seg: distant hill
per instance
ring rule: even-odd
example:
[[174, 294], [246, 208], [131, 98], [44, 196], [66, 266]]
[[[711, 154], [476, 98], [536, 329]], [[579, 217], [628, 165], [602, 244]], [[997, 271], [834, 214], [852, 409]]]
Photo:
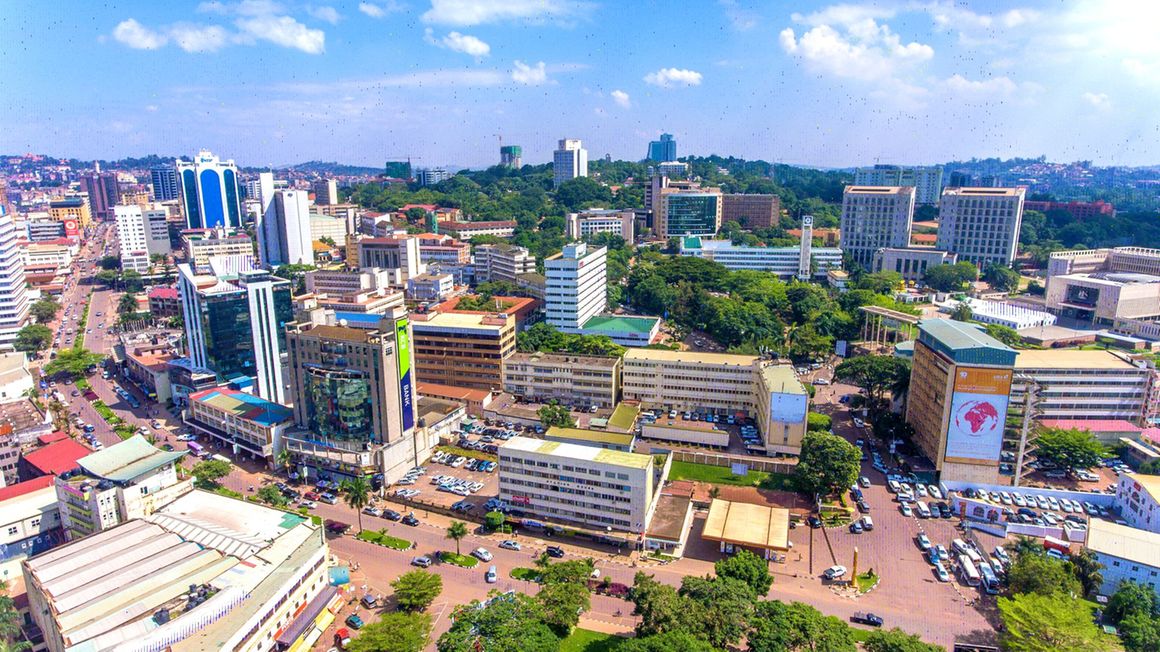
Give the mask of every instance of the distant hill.
[[[275, 166], [273, 171], [295, 171], [301, 173], [313, 173], [325, 176], [362, 176], [383, 174], [384, 167], [370, 167], [341, 164], [336, 162], [313, 161], [296, 164]], [[252, 172], [262, 171], [270, 169], [265, 167], [247, 167], [242, 170]]]

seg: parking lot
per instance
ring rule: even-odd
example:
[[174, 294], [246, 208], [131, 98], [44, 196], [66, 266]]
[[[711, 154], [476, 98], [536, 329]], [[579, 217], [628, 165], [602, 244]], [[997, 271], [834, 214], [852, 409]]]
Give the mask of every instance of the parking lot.
[[498, 495], [498, 469], [496, 454], [500, 445], [520, 433], [516, 429], [499, 426], [491, 427], [481, 421], [466, 425], [455, 445], [437, 447], [430, 460], [417, 472], [413, 471], [389, 489], [392, 494], [410, 501], [467, 513], [483, 514], [484, 503]]

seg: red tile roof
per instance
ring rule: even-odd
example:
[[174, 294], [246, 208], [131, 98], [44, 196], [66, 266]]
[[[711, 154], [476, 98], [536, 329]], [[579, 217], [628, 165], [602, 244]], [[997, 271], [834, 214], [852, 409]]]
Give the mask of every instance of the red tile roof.
[[168, 287], [152, 287], [148, 292], [148, 297], [151, 298], [177, 300], [179, 297], [179, 292], [176, 288]]
[[52, 486], [54, 482], [53, 476], [41, 476], [28, 481], [18, 483], [0, 488], [0, 502], [10, 499]]
[[68, 434], [60, 431], [55, 432], [39, 436], [38, 439], [39, 444], [44, 445], [69, 438]]
[[93, 453], [90, 449], [73, 440], [69, 439], [53, 443], [35, 450], [23, 456], [23, 461], [45, 475], [57, 475], [77, 468], [79, 459]]

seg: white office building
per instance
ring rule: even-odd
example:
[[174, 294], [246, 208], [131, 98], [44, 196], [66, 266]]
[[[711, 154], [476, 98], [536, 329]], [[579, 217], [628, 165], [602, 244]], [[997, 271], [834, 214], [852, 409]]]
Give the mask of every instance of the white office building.
[[948, 188], [942, 193], [936, 249], [957, 253], [960, 261], [969, 261], [981, 269], [992, 263], [1009, 266], [1016, 256], [1021, 224], [1026, 187], [1012, 188]]
[[656, 488], [662, 479], [656, 477], [653, 456], [618, 451], [571, 443], [548, 441], [517, 436], [499, 449], [500, 498], [525, 513], [549, 520], [576, 524], [602, 530], [608, 528], [621, 532], [641, 533], [647, 527]]
[[[800, 271], [802, 251], [801, 247], [770, 247], [735, 245], [730, 240], [716, 240], [691, 236], [680, 239], [680, 255], [702, 258], [716, 262], [731, 270], [751, 270], [771, 272], [784, 279], [794, 278]], [[842, 270], [842, 248], [810, 247], [808, 253], [813, 278], [818, 279], [825, 278], [829, 270]]]
[[916, 166], [876, 165], [875, 166], [858, 168], [855, 173], [855, 186], [910, 186], [916, 188], [916, 203], [922, 205], [933, 205], [938, 203], [942, 187], [942, 168], [938, 166]]
[[587, 150], [583, 148], [581, 139], [566, 138], [558, 141], [558, 148], [554, 151], [553, 162], [554, 186], [558, 186], [565, 181], [575, 178], [588, 176], [588, 165]]
[[952, 300], [941, 306], [945, 312], [952, 312], [961, 304], [966, 304], [971, 310], [971, 319], [986, 324], [994, 324], [1008, 327], [1017, 330], [1038, 327], [1050, 326], [1056, 324], [1056, 317], [1048, 312], [1036, 310], [998, 301], [985, 300], [969, 297], [962, 301]]
[[300, 190], [283, 190], [274, 192], [272, 201], [256, 229], [259, 240], [259, 249], [263, 264], [272, 267], [288, 264], [313, 264], [313, 255], [308, 193]]
[[1151, 589], [1160, 599], [1160, 534], [1118, 524], [1101, 519], [1090, 519], [1086, 545], [1102, 568], [1100, 572], [1102, 583], [1098, 593], [1107, 596], [1113, 595], [1123, 581], [1130, 581]]
[[910, 239], [915, 202], [915, 188], [903, 186], [847, 186], [844, 191], [840, 226], [841, 250], [866, 269], [871, 267], [875, 252], [884, 247], [907, 247]]
[[29, 301], [26, 288], [24, 261], [19, 242], [19, 234], [11, 218], [0, 209], [0, 345], [10, 345], [15, 339], [18, 332], [27, 322], [29, 307]]
[[122, 270], [130, 270], [143, 274], [148, 272], [150, 265], [150, 256], [154, 254], [168, 254], [170, 250], [167, 219], [168, 213], [163, 206], [157, 204], [143, 208], [139, 205], [119, 205], [114, 207], [114, 215], [118, 236]]
[[607, 250], [604, 246], [590, 250], [586, 243], [572, 243], [565, 246], [561, 256], [545, 260], [545, 275], [546, 279], [545, 302], [546, 320], [548, 324], [565, 333], [578, 333], [589, 319], [604, 311], [607, 304], [606, 256]]
[[623, 238], [629, 243], [633, 242], [635, 214], [633, 210], [607, 209], [590, 209], [577, 213], [571, 213], [567, 214], [566, 235], [571, 238], [578, 240], [584, 237], [600, 233], [609, 233]]

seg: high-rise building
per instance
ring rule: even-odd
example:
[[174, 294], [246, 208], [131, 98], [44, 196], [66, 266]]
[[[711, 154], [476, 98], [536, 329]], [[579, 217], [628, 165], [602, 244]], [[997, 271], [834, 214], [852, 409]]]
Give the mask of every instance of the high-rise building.
[[578, 333], [589, 319], [604, 311], [607, 305], [606, 247], [593, 248], [590, 252], [586, 242], [566, 244], [561, 255], [545, 260], [545, 304], [546, 320], [548, 324], [565, 333]]
[[721, 226], [723, 204], [721, 191], [717, 188], [700, 188], [684, 190], [677, 187], [670, 186], [661, 189], [654, 197], [654, 226], [656, 234], [665, 238], [691, 235], [696, 236], [714, 236]]
[[807, 272], [816, 280], [826, 277], [829, 270], [842, 270], [842, 249], [830, 247], [810, 247], [803, 253], [803, 247], [807, 241], [803, 237], [802, 246], [794, 247], [775, 247], [736, 245], [729, 240], [718, 240], [692, 236], [680, 238], [680, 255], [704, 258], [718, 263], [731, 270], [753, 270], [769, 272], [787, 280], [801, 274], [804, 260]]
[[[993, 263], [1010, 267], [1016, 255], [1021, 226], [1026, 188], [948, 188], [943, 192], [939, 212], [939, 224], [936, 249], [957, 253], [960, 260], [970, 261], [981, 269]], [[845, 244], [843, 232], [843, 249]]]
[[120, 193], [116, 172], [96, 172], [80, 177], [80, 187], [82, 191], [87, 193], [92, 214], [99, 220], [108, 220], [113, 218], [113, 207], [120, 202]]
[[510, 315], [502, 313], [450, 312], [429, 311], [425, 313], [417, 313], [412, 316], [417, 381], [464, 388], [497, 391], [503, 387], [502, 369], [504, 360], [515, 351], [516, 333], [516, 320]]
[[566, 218], [566, 236], [578, 240], [597, 233], [608, 233], [622, 237], [629, 243], [633, 243], [635, 228], [635, 212], [630, 209], [600, 209], [594, 208], [575, 213], [569, 213]]
[[357, 242], [358, 264], [359, 268], [378, 268], [397, 270], [397, 284], [402, 285], [410, 278], [426, 273], [426, 264], [422, 263], [418, 239], [408, 235], [399, 237], [363, 238]]
[[566, 138], [558, 141], [558, 146], [553, 155], [553, 164], [554, 186], [558, 186], [569, 179], [588, 176], [588, 152], [583, 147], [581, 139]]
[[312, 189], [315, 196], [315, 204], [320, 206], [327, 205], [334, 205], [340, 203], [337, 182], [335, 179], [321, 179], [316, 181], [312, 185]]
[[286, 433], [286, 443], [295, 463], [303, 466], [311, 478], [319, 472], [349, 477], [383, 473], [387, 483], [397, 481], [407, 470], [424, 462], [430, 451], [430, 442], [418, 437], [417, 404], [410, 323], [405, 309], [399, 307], [383, 317], [378, 329], [349, 327], [324, 311], [316, 311], [310, 320], [287, 325], [290, 385], [294, 401], [294, 415], [298, 429]]
[[87, 195], [82, 194], [67, 196], [63, 198], [50, 201], [49, 212], [52, 219], [65, 224], [66, 236], [77, 236], [92, 225], [92, 215]]
[[150, 263], [148, 247], [146, 222], [144, 213], [138, 205], [128, 206], [120, 205], [114, 207], [114, 213], [120, 254], [121, 268], [126, 271], [132, 271], [143, 274], [148, 271]]
[[842, 251], [867, 270], [871, 267], [874, 254], [879, 248], [890, 247], [901, 248], [909, 245], [915, 202], [915, 188], [907, 186], [847, 186], [844, 191], [840, 226]]
[[272, 200], [256, 227], [260, 255], [265, 266], [274, 267], [286, 264], [314, 264], [310, 225], [308, 192], [300, 190], [280, 190], [274, 192]]
[[210, 274], [197, 274], [189, 264], [178, 265], [178, 285], [182, 302], [188, 354], [195, 366], [211, 369], [223, 379], [245, 388], [253, 384], [259, 396], [278, 403], [285, 402], [281, 354], [286, 350], [284, 325], [293, 319], [290, 283], [256, 267], [252, 255], [209, 258]]
[[915, 203], [921, 205], [933, 205], [938, 203], [942, 187], [943, 168], [936, 166], [917, 166], [875, 165], [874, 166], [857, 168], [855, 174], [855, 186], [910, 186], [916, 188]]
[[780, 202], [778, 195], [750, 194], [725, 194], [722, 199], [722, 224], [734, 221], [749, 229], [768, 228], [776, 226], [779, 222]]
[[26, 283], [23, 258], [19, 244], [20, 236], [10, 216], [0, 213], [0, 345], [11, 344], [16, 338], [17, 332], [28, 322], [29, 302], [26, 291]]
[[517, 169], [522, 168], [522, 147], [517, 145], [500, 146], [500, 165]]
[[222, 160], [207, 150], [201, 150], [192, 162], [177, 160], [176, 167], [187, 226], [193, 228], [241, 227], [241, 196], [237, 168], [233, 160]]
[[442, 167], [435, 168], [421, 169], [416, 172], [416, 180], [419, 185], [424, 186], [432, 186], [449, 179], [455, 174]]
[[659, 140], [649, 142], [647, 159], [656, 162], [672, 162], [677, 160], [677, 145], [671, 134], [662, 133]]
[[179, 198], [179, 189], [177, 172], [174, 166], [165, 165], [163, 166], [157, 166], [150, 169], [150, 177], [152, 189], [152, 196], [155, 201], [171, 201]]
[[214, 230], [208, 230], [185, 231], [182, 235], [183, 247], [188, 261], [192, 261], [195, 270], [207, 270], [209, 266], [209, 260], [214, 257], [243, 255], [248, 256], [254, 256], [254, 248], [253, 243], [247, 234], [228, 232], [224, 229]]
[[525, 248], [514, 245], [499, 243], [476, 246], [474, 257], [474, 264], [475, 276], [477, 283], [492, 281], [503, 281], [515, 284], [521, 275], [536, 272], [536, 257]]

